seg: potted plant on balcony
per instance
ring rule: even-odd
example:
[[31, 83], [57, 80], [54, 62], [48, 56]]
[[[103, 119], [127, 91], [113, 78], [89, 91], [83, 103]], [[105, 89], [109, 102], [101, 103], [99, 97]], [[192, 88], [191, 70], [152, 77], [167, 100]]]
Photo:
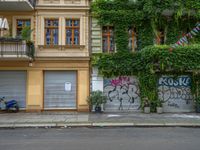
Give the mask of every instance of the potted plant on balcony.
[[90, 110], [93, 112], [97, 112], [99, 113], [104, 111], [104, 104], [106, 103], [107, 99], [107, 98], [103, 93], [102, 91], [93, 91], [87, 99], [87, 101], [90, 107]]
[[144, 109], [144, 113], [150, 113], [150, 103], [148, 98], [146, 97], [144, 98], [143, 99], [143, 103], [144, 107], [143, 105]]
[[22, 40], [24, 40], [29, 47], [29, 52], [28, 50], [27, 55], [33, 58], [34, 58], [34, 55], [35, 49], [33, 41], [31, 39], [31, 33], [33, 32], [33, 28], [32, 30], [29, 26], [27, 26], [23, 28], [21, 32], [21, 36]]
[[163, 104], [162, 100], [158, 99], [156, 105], [156, 110], [158, 114], [164, 113], [163, 112]]

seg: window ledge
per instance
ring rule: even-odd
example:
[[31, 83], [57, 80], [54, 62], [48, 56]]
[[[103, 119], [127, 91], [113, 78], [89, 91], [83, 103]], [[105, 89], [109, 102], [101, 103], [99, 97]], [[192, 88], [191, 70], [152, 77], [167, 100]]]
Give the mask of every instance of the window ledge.
[[38, 45], [38, 48], [41, 49], [48, 49], [46, 48], [54, 49], [58, 49], [62, 50], [69, 49], [80, 49], [81, 50], [85, 48], [85, 45], [72, 45], [74, 46], [70, 45], [48, 45], [50, 46], [46, 45]]
[[51, 48], [52, 49], [57, 49], [61, 47], [58, 45], [38, 45], [38, 48], [41, 49]]
[[82, 49], [86, 46], [84, 45], [63, 45], [65, 46], [61, 46], [67, 49], [69, 48], [70, 49], [79, 48], [77, 49]]

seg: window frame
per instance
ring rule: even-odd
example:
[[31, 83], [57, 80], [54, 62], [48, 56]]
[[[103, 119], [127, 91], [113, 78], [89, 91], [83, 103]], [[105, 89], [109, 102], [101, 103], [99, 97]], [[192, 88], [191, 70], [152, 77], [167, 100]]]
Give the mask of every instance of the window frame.
[[[65, 18], [65, 46], [68, 47], [80, 47], [80, 25], [81, 21], [80, 23], [80, 18]], [[72, 43], [71, 44], [67, 44], [67, 33], [66, 33], [68, 29], [71, 29], [72, 31], [71, 40], [72, 38]], [[78, 29], [79, 33], [78, 40], [78, 44], [74, 44], [75, 32], [76, 29]], [[68, 20], [72, 21], [72, 26], [67, 26], [66, 21], [67, 23], [67, 19]], [[74, 26], [74, 22], [77, 21], [79, 21], [79, 26]]]
[[[111, 53], [115, 52], [115, 47], [114, 32], [114, 26], [103, 26], [102, 29], [102, 52], [105, 53]], [[106, 50], [104, 50], [104, 42], [103, 41], [106, 36], [107, 44]], [[111, 44], [110, 39], [113, 38], [113, 50], [111, 50]], [[104, 28], [106, 28], [107, 32], [105, 34], [104, 32]], [[112, 32], [109, 31], [112, 30]]]
[[[58, 47], [59, 45], [59, 25], [60, 21], [59, 23], [59, 18], [45, 18], [44, 21], [44, 46], [47, 47]], [[58, 43], [57, 44], [53, 44], [53, 32], [52, 31], [53, 29], [57, 29], [58, 31], [58, 38], [57, 36], [58, 40]], [[52, 20], [50, 21], [57, 20], [58, 22], [58, 26], [46, 26], [46, 21], [48, 20]], [[49, 46], [48, 44], [47, 46], [46, 33], [46, 29], [51, 29], [50, 42]]]
[[30, 29], [31, 27], [31, 19], [21, 18], [17, 18], [16, 21], [16, 36], [19, 37], [22, 35], [18, 35], [18, 29], [24, 30], [22, 29], [25, 27], [27, 26], [25, 24], [21, 27], [18, 26], [18, 21], [24, 21], [22, 22], [29, 21], [30, 23]]
[[159, 29], [157, 30], [158, 34], [156, 36], [155, 40], [155, 44], [160, 45], [161, 45], [165, 44], [165, 33], [164, 29]]
[[[129, 37], [128, 43], [129, 41], [128, 45], [128, 49], [131, 51], [135, 51], [137, 48], [137, 35], [136, 28], [134, 27], [130, 27], [128, 31], [128, 39]], [[131, 47], [129, 47], [130, 42], [130, 38], [132, 42], [131, 43]], [[130, 35], [129, 31], [130, 32], [131, 30], [131, 37]], [[136, 39], [136, 44], [135, 42]]]

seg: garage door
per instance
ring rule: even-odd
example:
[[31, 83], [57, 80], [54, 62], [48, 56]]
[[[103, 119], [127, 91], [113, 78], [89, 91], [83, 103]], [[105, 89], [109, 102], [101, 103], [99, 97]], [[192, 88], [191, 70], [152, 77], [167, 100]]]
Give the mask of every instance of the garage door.
[[44, 95], [44, 107], [53, 109], [60, 108], [72, 109], [76, 109], [76, 71], [47, 71], [45, 72]]
[[170, 112], [174, 113], [175, 112], [194, 112], [194, 105], [192, 93], [191, 88], [191, 79], [189, 76], [185, 75], [179, 76], [175, 78], [172, 77], [174, 76], [164, 76], [164, 75], [159, 79], [158, 86], [158, 91], [159, 99], [163, 101], [163, 106], [164, 112]]
[[10, 100], [14, 99], [18, 101], [20, 108], [25, 108], [26, 104], [26, 71], [0, 71], [0, 97], [6, 97], [6, 100]]
[[123, 111], [139, 111], [140, 109], [140, 93], [139, 88], [138, 81], [136, 77], [131, 77], [124, 76], [110, 79], [104, 79], [104, 93], [108, 98], [107, 102], [105, 106], [105, 111], [110, 112], [114, 111], [118, 112]]

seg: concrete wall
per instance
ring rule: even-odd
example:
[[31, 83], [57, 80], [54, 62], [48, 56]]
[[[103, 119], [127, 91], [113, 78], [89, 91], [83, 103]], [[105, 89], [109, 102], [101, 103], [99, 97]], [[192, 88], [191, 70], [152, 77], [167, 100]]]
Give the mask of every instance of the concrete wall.
[[44, 83], [43, 76], [43, 71], [41, 70], [28, 70], [28, 74], [27, 78], [28, 76], [27, 83], [27, 104], [26, 109], [30, 111], [32, 111], [33, 109], [33, 111], [37, 110], [38, 111], [42, 110], [43, 106], [43, 94], [44, 96], [43, 91], [44, 91], [43, 86], [43, 81]]
[[90, 80], [89, 79], [89, 70], [87, 69], [82, 69], [78, 71], [78, 111], [88, 111], [89, 107], [88, 108], [87, 98], [89, 95], [90, 90], [89, 89]]
[[91, 74], [92, 78], [91, 81], [92, 91], [98, 91], [98, 90], [103, 92], [103, 87], [104, 89], [103, 84], [103, 80], [104, 82], [103, 77], [99, 76], [98, 73], [98, 69], [94, 67], [92, 69], [92, 76]]

